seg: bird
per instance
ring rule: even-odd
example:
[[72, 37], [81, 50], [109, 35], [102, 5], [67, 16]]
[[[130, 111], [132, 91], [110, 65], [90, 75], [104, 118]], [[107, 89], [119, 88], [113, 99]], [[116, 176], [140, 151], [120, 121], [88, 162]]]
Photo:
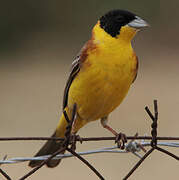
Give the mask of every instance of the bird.
[[[138, 65], [138, 58], [132, 47], [132, 40], [137, 32], [150, 25], [146, 21], [137, 15], [126, 10], [116, 9], [115, 10], [111, 10], [99, 18], [92, 30], [90, 39], [85, 44], [82, 48], [79, 53], [73, 61], [71, 71], [65, 87], [63, 101], [63, 110], [65, 110], [69, 118], [71, 118], [74, 104], [76, 104], [76, 111], [75, 122], [73, 125], [73, 133], [77, 133], [80, 128], [92, 121], [101, 120], [102, 126], [110, 131], [117, 136], [118, 133], [107, 124], [109, 114], [120, 105], [127, 94], [131, 86], [137, 77]], [[40, 156], [52, 154], [58, 150], [62, 146], [62, 142], [51, 141], [47, 141], [35, 156]], [[59, 137], [64, 138], [67, 125], [67, 122], [63, 113], [62, 114], [55, 131], [51, 137]], [[47, 167], [53, 168], [59, 164], [61, 160], [51, 160], [46, 163]], [[42, 160], [37, 161], [33, 160], [29, 164], [30, 167], [35, 167], [41, 164]]]

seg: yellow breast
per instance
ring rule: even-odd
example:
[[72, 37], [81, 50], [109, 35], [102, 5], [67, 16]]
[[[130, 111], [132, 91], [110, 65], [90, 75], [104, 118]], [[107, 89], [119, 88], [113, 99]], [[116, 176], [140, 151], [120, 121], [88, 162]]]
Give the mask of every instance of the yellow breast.
[[[69, 107], [72, 107], [74, 103], [77, 103], [78, 113], [81, 118], [90, 121], [98, 119], [103, 117], [107, 115], [115, 109], [122, 101], [126, 95], [136, 75], [136, 67], [137, 63], [135, 53], [134, 53], [130, 42], [112, 38], [107, 36], [100, 28], [96, 27], [96, 30], [94, 27], [95, 35], [98, 37], [94, 37], [94, 42], [97, 48], [90, 49], [87, 53], [87, 58], [83, 63], [79, 73], [74, 80], [71, 86], [69, 91], [68, 104]], [[108, 41], [107, 43], [103, 41]]]

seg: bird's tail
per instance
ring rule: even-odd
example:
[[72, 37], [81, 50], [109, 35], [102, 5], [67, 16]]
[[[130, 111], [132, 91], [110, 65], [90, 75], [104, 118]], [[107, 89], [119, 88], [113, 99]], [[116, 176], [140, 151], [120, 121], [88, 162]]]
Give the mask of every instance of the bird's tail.
[[[39, 156], [50, 155], [54, 153], [61, 148], [63, 142], [61, 141], [54, 141], [50, 140], [48, 141], [47, 141], [35, 156], [35, 157]], [[64, 136], [67, 124], [66, 120], [63, 114], [62, 115], [60, 119], [59, 123], [55, 132], [52, 136], [53, 137], [59, 137], [64, 138]], [[55, 167], [60, 163], [61, 159], [57, 160], [52, 160], [48, 161], [46, 165], [51, 168]], [[42, 162], [42, 160], [36, 160], [38, 161], [33, 160], [31, 162], [30, 160], [29, 166], [31, 167], [35, 167], [41, 164]], [[65, 150], [64, 152], [61, 152], [61, 154], [64, 154]]]
[[[50, 141], [47, 141], [39, 151], [34, 157], [40, 156], [49, 155], [54, 153], [61, 148], [62, 142], [58, 142], [49, 140]], [[46, 164], [47, 166], [52, 168], [57, 166], [60, 163], [61, 159], [57, 160], [51, 160]], [[42, 160], [32, 160], [31, 162], [30, 160], [29, 166], [31, 167], [35, 167], [41, 164], [42, 162]], [[52, 137], [56, 137], [55, 132], [52, 136]], [[60, 153], [62, 153], [62, 154], [66, 151]]]

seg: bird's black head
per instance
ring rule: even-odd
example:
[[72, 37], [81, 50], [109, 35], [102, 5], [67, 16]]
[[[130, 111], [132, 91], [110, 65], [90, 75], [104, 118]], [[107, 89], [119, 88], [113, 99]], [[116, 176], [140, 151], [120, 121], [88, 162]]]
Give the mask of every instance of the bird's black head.
[[115, 37], [120, 34], [120, 31], [121, 27], [126, 25], [131, 22], [135, 20], [137, 16], [134, 14], [128, 11], [124, 10], [114, 10], [110, 11], [100, 18], [100, 27], [102, 28], [109, 34], [113, 37]]

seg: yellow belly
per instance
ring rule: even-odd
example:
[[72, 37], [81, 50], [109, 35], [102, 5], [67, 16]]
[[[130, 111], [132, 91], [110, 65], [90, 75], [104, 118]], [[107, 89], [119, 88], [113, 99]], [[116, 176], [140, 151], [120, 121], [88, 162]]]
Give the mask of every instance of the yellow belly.
[[[131, 43], [132, 38], [136, 34], [136, 30], [132, 28], [124, 27], [123, 30], [117, 38], [113, 38], [102, 29], [100, 27], [99, 21], [93, 29], [92, 33], [92, 37], [87, 43], [84, 47], [81, 52], [80, 59], [80, 70], [73, 80], [69, 89], [68, 96], [68, 100], [66, 110], [69, 117], [71, 117], [71, 111], [75, 102], [77, 105], [77, 114], [75, 124], [75, 130], [76, 132], [87, 123], [90, 121], [96, 120], [106, 116], [114, 110], [122, 101], [126, 95], [136, 75], [137, 67], [137, 58], [132, 48]], [[56, 132], [58, 137], [63, 137], [67, 123], [62, 113]]]
[[122, 101], [126, 95], [134, 78], [135, 74], [134, 70], [136, 65], [136, 63], [130, 56], [129, 59], [120, 62], [119, 59], [116, 60], [117, 64], [113, 58], [113, 62], [109, 64], [100, 63], [100, 61], [95, 61], [93, 62], [90, 58], [89, 62], [86, 62], [86, 66], [84, 65], [74, 80], [70, 88], [69, 93], [68, 106], [69, 108], [73, 107], [73, 103], [77, 103], [78, 115], [83, 119], [87, 121], [92, 121], [106, 116], [116, 108]]

